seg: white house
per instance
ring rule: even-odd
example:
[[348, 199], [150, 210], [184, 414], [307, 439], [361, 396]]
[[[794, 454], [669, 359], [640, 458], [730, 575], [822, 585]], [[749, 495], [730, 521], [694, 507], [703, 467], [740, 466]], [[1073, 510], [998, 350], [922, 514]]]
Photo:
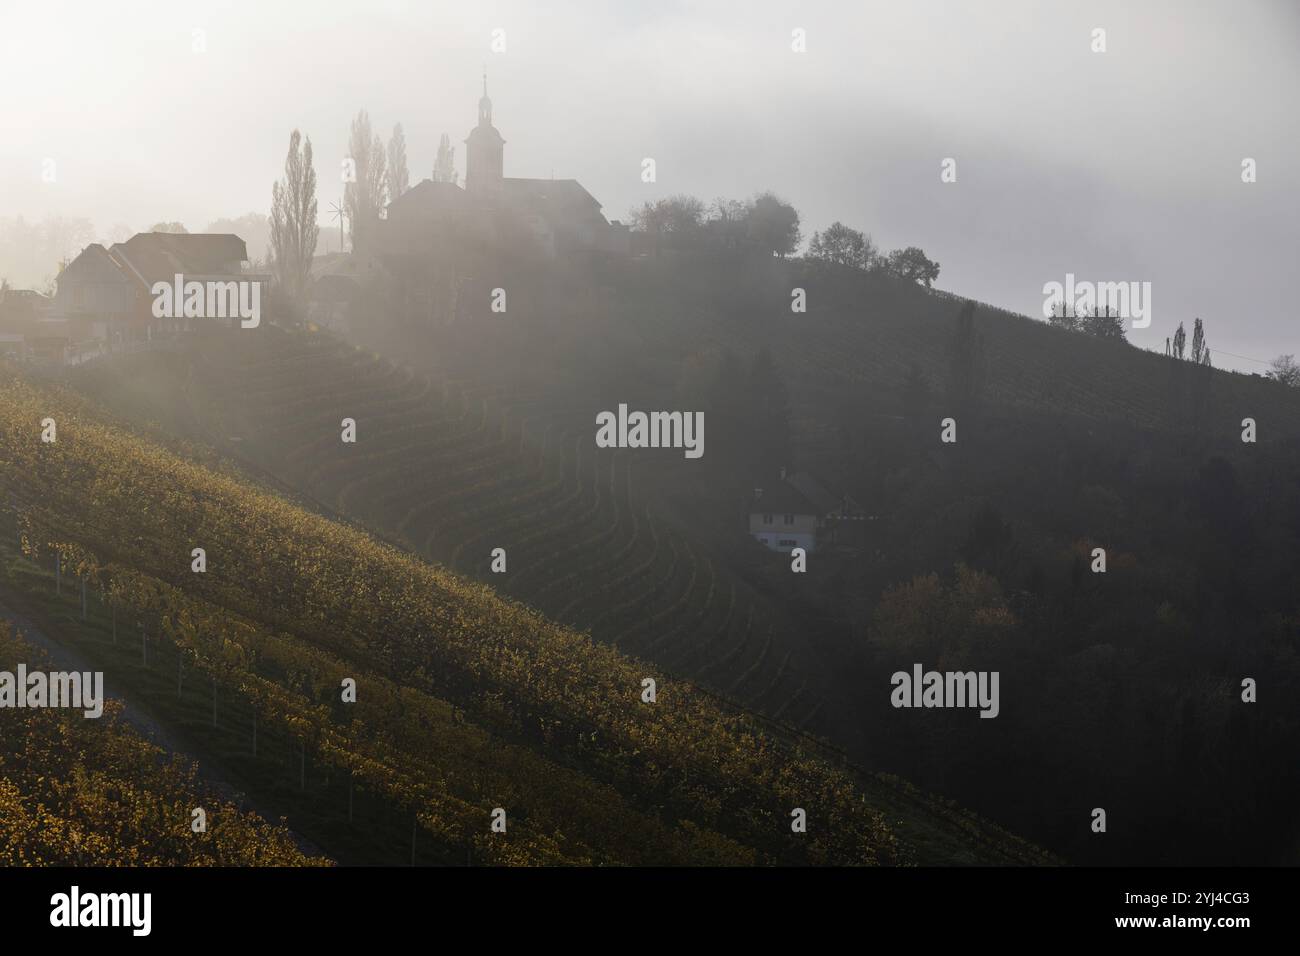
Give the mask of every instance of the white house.
[[861, 520], [862, 510], [850, 496], [835, 497], [812, 475], [802, 472], [786, 477], [783, 470], [781, 480], [768, 488], [756, 488], [749, 505], [749, 534], [771, 550], [787, 553], [796, 546], [809, 553], [835, 540], [842, 522]]

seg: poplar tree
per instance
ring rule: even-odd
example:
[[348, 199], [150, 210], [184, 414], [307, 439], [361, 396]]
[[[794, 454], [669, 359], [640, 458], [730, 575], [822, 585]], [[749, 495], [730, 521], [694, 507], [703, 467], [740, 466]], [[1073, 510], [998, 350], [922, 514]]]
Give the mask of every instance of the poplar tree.
[[298, 129], [291, 132], [283, 179], [273, 185], [273, 196], [270, 220], [271, 266], [279, 286], [291, 301], [298, 301], [305, 291], [319, 234], [319, 226], [317, 221], [316, 176], [313, 165], [311, 140], [302, 138]]
[[362, 109], [352, 121], [349, 139], [349, 157], [352, 161], [354, 174], [345, 185], [345, 206], [351, 230], [352, 247], [356, 251], [360, 251], [373, 233], [374, 224], [379, 219], [385, 203], [388, 180], [385, 148], [379, 136], [372, 133], [368, 112]]
[[454, 163], [454, 148], [450, 144], [448, 134], [442, 133], [440, 140], [432, 175], [432, 182], [456, 184], [458, 177]]
[[388, 171], [389, 197], [391, 201], [397, 199], [409, 189], [409, 175], [406, 156], [406, 145], [402, 126], [399, 122], [394, 127], [389, 143], [387, 155], [388, 161]]

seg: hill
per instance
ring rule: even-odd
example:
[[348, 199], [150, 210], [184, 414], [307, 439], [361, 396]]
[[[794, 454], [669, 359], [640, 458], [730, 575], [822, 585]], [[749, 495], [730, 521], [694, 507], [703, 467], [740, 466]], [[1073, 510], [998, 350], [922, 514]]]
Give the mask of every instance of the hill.
[[[218, 704], [238, 722], [253, 764], [299, 750], [305, 790], [309, 758], [325, 795], [342, 815], [342, 786], [350, 808], [354, 785], [413, 822], [426, 860], [510, 863], [897, 863], [917, 860], [1039, 861], [1046, 856], [1000, 831], [885, 780], [862, 779], [762, 730], [750, 717], [721, 705], [682, 680], [660, 679], [653, 703], [642, 699], [655, 668], [596, 643], [490, 591], [377, 541], [362, 531], [308, 512], [233, 473], [188, 460], [110, 423], [78, 397], [24, 382], [16, 374], [0, 393], [0, 470], [26, 554], [103, 592], [115, 648], [119, 618], [139, 624], [141, 669], [175, 668], [178, 698], [186, 686], [211, 684], [214, 728]], [[815, 823], [806, 834], [791, 833], [789, 814], [797, 806]], [[57, 441], [39, 440], [44, 417], [58, 422]], [[110, 661], [113, 654], [104, 640], [86, 645]], [[206, 569], [195, 571], [194, 547], [205, 549]], [[355, 702], [344, 700], [346, 682], [355, 681]], [[901, 806], [911, 818], [894, 825]]]
[[[381, 287], [353, 334], [363, 351], [312, 333], [190, 341], [180, 354], [83, 369], [75, 384], [136, 420], [165, 419], [167, 432], [222, 447], [315, 507], [346, 513], [400, 542], [519, 597], [768, 718], [772, 734], [824, 738], [856, 763], [900, 773], [1080, 862], [1165, 863], [1291, 859], [1296, 772], [1264, 757], [1300, 727], [1289, 692], [1266, 707], [1241, 706], [1241, 680], [1265, 671], [1279, 688], [1293, 687], [1300, 543], [1296, 393], [1258, 378], [1205, 369], [980, 306], [963, 334], [962, 303], [892, 279], [776, 261], [664, 258], [566, 274], [495, 265], [510, 290], [510, 309], [433, 328], [384, 298]], [[815, 471], [863, 503], [872, 519], [858, 545], [820, 550], [803, 575], [747, 537], [745, 502], [754, 487], [775, 480], [777, 464]], [[994, 722], [890, 707], [890, 674], [941, 659], [1000, 673], [1013, 702]], [[595, 452], [594, 413], [625, 402], [633, 407], [704, 409], [709, 451], [695, 463], [673, 454]], [[1069, 808], [1085, 792], [1134, 823], [1100, 842]], [[340, 455], [337, 423], [349, 415], [358, 421], [359, 444]], [[956, 418], [958, 442], [940, 441], [940, 418]], [[493, 547], [510, 555], [506, 574], [488, 570]], [[790, 312], [790, 289], [804, 288], [810, 311]], [[1241, 441], [1242, 418], [1257, 420], [1258, 442]], [[1192, 795], [1169, 810], [1168, 792]], [[1098, 546], [1110, 565], [1097, 573]]]
[[[328, 862], [299, 852], [283, 826], [273, 826], [222, 798], [197, 780], [194, 766], [181, 759], [162, 760], [160, 751], [120, 721], [120, 702], [108, 701], [102, 716], [89, 720], [79, 713], [37, 708], [6, 709], [0, 720], [0, 822], [0, 866], [154, 866], [158, 865], [279, 866], [311, 865]], [[0, 621], [0, 670], [11, 675], [21, 663], [32, 671], [49, 669], [44, 655]], [[203, 810], [203, 832], [193, 831], [194, 810]]]

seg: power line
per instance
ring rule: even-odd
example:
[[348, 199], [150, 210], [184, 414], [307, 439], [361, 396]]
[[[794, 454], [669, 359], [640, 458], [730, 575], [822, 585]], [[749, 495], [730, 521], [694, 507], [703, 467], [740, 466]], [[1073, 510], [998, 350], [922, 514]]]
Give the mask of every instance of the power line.
[[[1219, 349], [1207, 349], [1207, 351], [1213, 355], [1225, 355], [1268, 366], [1272, 365], [1272, 360], [1263, 360], [1226, 351]], [[1153, 347], [1148, 347], [1147, 350], [1155, 354], [1163, 354], [1170, 357], [1177, 357]]]
[[1220, 349], [1212, 350], [1214, 354], [1220, 354], [1258, 363], [1264, 365], [1271, 365], [1273, 362], [1266, 360], [1262, 360], [1229, 352]]

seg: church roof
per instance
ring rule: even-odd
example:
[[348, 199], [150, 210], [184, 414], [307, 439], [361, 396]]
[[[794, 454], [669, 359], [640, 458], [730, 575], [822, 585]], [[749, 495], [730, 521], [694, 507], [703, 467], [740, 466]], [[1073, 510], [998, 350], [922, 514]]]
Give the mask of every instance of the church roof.
[[587, 209], [598, 212], [602, 205], [575, 179], [558, 179], [503, 178], [503, 191], [506, 198], [512, 201], [551, 204], [572, 209]]
[[465, 190], [455, 183], [434, 181], [426, 178], [389, 203], [387, 212], [391, 218], [395, 211], [400, 215], [428, 210], [440, 210], [448, 208], [462, 208], [470, 201]]

